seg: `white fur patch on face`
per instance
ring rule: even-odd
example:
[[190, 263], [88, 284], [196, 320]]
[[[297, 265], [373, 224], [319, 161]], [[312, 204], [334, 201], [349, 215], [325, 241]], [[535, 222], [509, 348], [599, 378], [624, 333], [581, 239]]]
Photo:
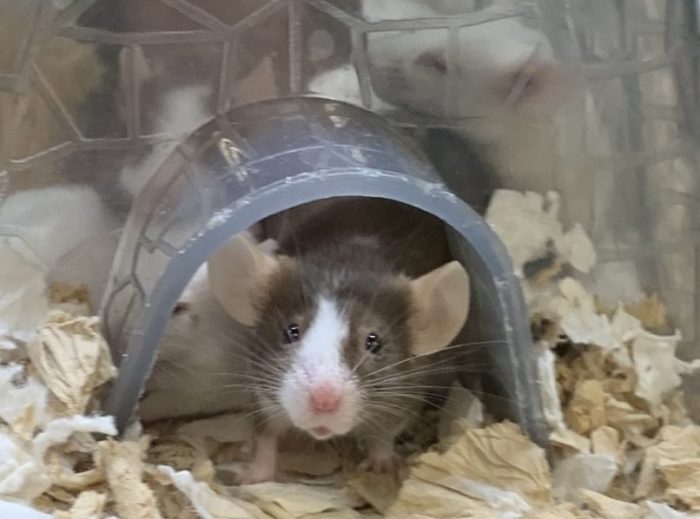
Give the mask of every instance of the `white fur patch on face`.
[[313, 363], [331, 370], [340, 368], [341, 347], [349, 332], [349, 324], [338, 308], [335, 302], [325, 297], [319, 297], [316, 314], [308, 330], [304, 335], [300, 344], [299, 353], [300, 358], [305, 365], [310, 368]]
[[[336, 301], [320, 295], [317, 301], [316, 313], [308, 329], [302, 331], [301, 341], [297, 344], [293, 362], [282, 382], [279, 394], [279, 400], [294, 425], [319, 438], [345, 434], [354, 427], [359, 409], [360, 395], [349, 368], [343, 358], [343, 344], [349, 333], [349, 323]], [[322, 386], [330, 386], [336, 389], [340, 396], [340, 403], [335, 411], [324, 413], [313, 412], [310, 395], [313, 390]], [[314, 430], [327, 430], [329, 434], [315, 434]]]

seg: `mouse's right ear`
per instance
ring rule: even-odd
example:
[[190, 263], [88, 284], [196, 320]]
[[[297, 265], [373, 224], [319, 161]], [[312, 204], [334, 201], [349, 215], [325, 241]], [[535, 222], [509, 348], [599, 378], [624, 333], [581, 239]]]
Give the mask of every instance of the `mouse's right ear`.
[[263, 249], [244, 233], [236, 236], [212, 255], [208, 261], [208, 275], [211, 288], [214, 295], [229, 315], [242, 324], [248, 326], [254, 325], [257, 319], [256, 299], [277, 264], [277, 260], [274, 256]]

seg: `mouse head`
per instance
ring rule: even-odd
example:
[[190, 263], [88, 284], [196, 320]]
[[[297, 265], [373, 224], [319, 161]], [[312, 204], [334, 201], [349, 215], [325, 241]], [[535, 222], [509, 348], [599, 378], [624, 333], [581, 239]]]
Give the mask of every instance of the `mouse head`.
[[[552, 114], [561, 103], [569, 82], [563, 66], [555, 60], [550, 45], [543, 34], [524, 26], [517, 18], [507, 18], [464, 28], [460, 31], [458, 49], [453, 63], [448, 66], [448, 32], [444, 29], [375, 33], [368, 36], [368, 55], [372, 71], [372, 85], [377, 94], [387, 102], [414, 112], [441, 117], [490, 117], [497, 115], [526, 118]], [[456, 88], [456, 107], [445, 103], [451, 88]]]
[[270, 418], [283, 416], [296, 427], [319, 439], [345, 434], [362, 424], [371, 426], [383, 415], [400, 412], [401, 406], [414, 407], [418, 396], [405, 387], [422, 383], [421, 373], [414, 368], [416, 359], [444, 348], [452, 341], [464, 325], [469, 305], [469, 282], [467, 274], [458, 262], [451, 262], [416, 279], [383, 272], [373, 266], [371, 244], [356, 244], [364, 250], [349, 261], [336, 262], [332, 252], [317, 258], [276, 255], [264, 250], [244, 235], [239, 235], [212, 256], [208, 264], [213, 293], [230, 315], [243, 324], [254, 328], [255, 341], [250, 345], [250, 365], [261, 407]]

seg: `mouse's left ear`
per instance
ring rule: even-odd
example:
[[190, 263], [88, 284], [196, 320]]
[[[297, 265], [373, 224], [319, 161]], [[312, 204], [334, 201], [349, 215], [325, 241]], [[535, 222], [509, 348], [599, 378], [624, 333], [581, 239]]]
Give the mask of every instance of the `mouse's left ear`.
[[459, 262], [452, 261], [412, 281], [411, 286], [415, 308], [413, 317], [410, 324], [413, 335], [412, 354], [417, 356], [433, 353], [447, 346], [455, 338], [462, 328], [467, 318], [470, 302], [470, 289], [469, 278], [465, 270]]
[[209, 283], [216, 298], [230, 316], [242, 324], [248, 326], [253, 326], [258, 319], [257, 299], [264, 288], [270, 275], [277, 265], [277, 257], [270, 251], [271, 243], [258, 244], [244, 232], [236, 236], [212, 255], [208, 261], [208, 271]]

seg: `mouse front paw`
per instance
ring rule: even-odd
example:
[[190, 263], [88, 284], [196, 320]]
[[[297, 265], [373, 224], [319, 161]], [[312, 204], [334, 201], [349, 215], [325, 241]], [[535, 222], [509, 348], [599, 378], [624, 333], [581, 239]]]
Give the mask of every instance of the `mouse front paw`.
[[395, 442], [395, 434], [388, 434], [381, 436], [375, 436], [365, 439], [365, 445], [367, 449], [367, 458], [359, 464], [358, 469], [362, 471], [369, 471], [382, 474], [396, 471], [399, 465], [400, 459], [396, 453], [394, 448]]
[[380, 474], [390, 473], [396, 471], [400, 461], [398, 456], [393, 449], [381, 449], [370, 453], [370, 454], [365, 460], [360, 463], [358, 468], [362, 471], [369, 471]]
[[277, 437], [273, 435], [263, 435], [256, 440], [255, 455], [247, 470], [239, 477], [239, 485], [246, 485], [274, 481], [277, 472], [276, 468], [277, 454]]

